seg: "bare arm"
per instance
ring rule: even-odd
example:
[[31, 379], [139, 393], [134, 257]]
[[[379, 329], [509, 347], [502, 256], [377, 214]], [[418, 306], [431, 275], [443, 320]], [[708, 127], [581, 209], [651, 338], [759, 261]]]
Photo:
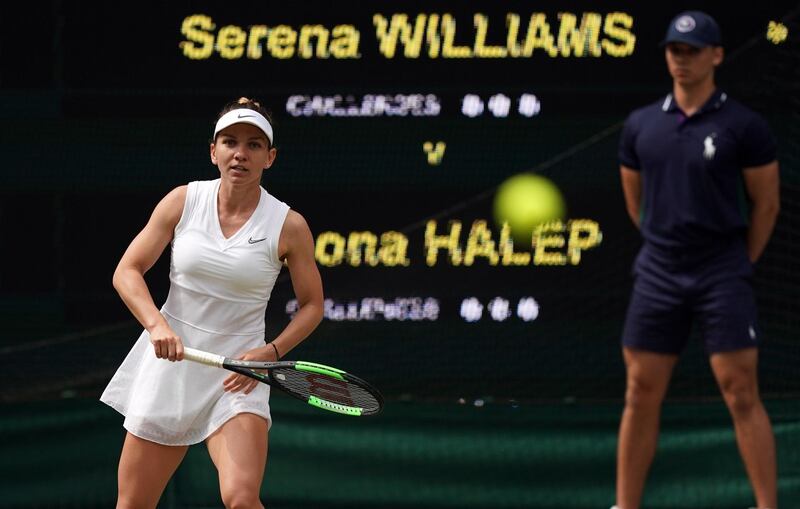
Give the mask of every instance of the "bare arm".
[[178, 360], [182, 358], [183, 348], [180, 340], [171, 329], [155, 304], [144, 280], [144, 275], [158, 259], [173, 237], [174, 229], [182, 214], [186, 195], [186, 186], [180, 186], [166, 195], [156, 207], [147, 224], [131, 243], [117, 266], [113, 278], [113, 284], [122, 299], [135, 317], [149, 332], [157, 357]]
[[641, 173], [621, 164], [620, 169], [621, 180], [625, 199], [626, 209], [630, 218], [636, 227], [640, 228], [640, 217], [641, 195], [642, 186]]
[[750, 223], [747, 234], [747, 247], [750, 260], [755, 263], [763, 252], [772, 234], [780, 207], [779, 163], [775, 161], [766, 165], [744, 169], [743, 173], [746, 189], [752, 204], [750, 216]]
[[280, 253], [287, 263], [292, 282], [293, 289], [299, 305], [299, 310], [289, 324], [273, 341], [282, 356], [295, 347], [303, 340], [318, 326], [323, 316], [323, 291], [321, 279], [316, 263], [313, 237], [305, 220], [299, 213], [290, 210], [288, 214], [281, 233], [280, 248]]

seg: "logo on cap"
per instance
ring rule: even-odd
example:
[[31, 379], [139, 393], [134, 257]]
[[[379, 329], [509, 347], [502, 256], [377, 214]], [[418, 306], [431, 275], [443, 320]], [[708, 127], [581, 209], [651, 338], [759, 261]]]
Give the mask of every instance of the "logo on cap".
[[684, 33], [691, 32], [696, 26], [695, 19], [688, 15], [684, 15], [679, 18], [675, 23], [675, 27], [678, 32]]
[[242, 115], [241, 113], [239, 114], [238, 114], [237, 118], [251, 118], [255, 116], [253, 115]]

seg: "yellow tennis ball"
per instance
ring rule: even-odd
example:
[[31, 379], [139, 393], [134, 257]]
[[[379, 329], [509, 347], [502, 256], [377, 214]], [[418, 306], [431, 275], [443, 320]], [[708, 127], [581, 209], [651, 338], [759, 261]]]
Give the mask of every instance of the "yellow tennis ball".
[[558, 187], [550, 180], [545, 177], [529, 173], [522, 173], [509, 178], [500, 185], [495, 195], [494, 204], [494, 219], [499, 228], [505, 222], [509, 224], [511, 235], [515, 242], [530, 244], [534, 228], [539, 224], [564, 218], [566, 211], [565, 201]]

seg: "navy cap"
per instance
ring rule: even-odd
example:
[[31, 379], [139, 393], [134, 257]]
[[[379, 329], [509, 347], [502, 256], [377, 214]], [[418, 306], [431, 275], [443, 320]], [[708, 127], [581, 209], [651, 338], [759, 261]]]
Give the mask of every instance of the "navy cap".
[[709, 46], [721, 46], [722, 42], [720, 29], [716, 21], [709, 15], [700, 11], [686, 11], [677, 15], [671, 22], [667, 30], [666, 36], [662, 43], [662, 46], [669, 43], [678, 42], [687, 44], [699, 48], [703, 48]]

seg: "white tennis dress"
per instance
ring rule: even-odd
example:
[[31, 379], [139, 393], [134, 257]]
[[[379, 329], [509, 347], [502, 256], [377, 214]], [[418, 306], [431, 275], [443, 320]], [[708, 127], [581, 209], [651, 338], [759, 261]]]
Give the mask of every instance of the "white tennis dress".
[[[224, 238], [219, 222], [217, 199], [220, 184], [220, 179], [189, 183], [183, 213], [175, 229], [172, 245], [169, 295], [161, 311], [184, 345], [234, 358], [251, 349], [264, 345], [265, 313], [272, 289], [282, 266], [278, 253], [279, 236], [289, 207], [262, 189], [258, 206], [247, 222], [230, 238]], [[165, 445], [186, 445], [201, 442], [237, 413], [248, 412], [264, 417], [271, 424], [268, 385], [260, 384], [249, 394], [224, 392], [222, 382], [231, 372], [187, 361], [173, 362], [157, 358], [145, 329], [99, 399], [125, 415], [124, 428], [136, 436]]]

